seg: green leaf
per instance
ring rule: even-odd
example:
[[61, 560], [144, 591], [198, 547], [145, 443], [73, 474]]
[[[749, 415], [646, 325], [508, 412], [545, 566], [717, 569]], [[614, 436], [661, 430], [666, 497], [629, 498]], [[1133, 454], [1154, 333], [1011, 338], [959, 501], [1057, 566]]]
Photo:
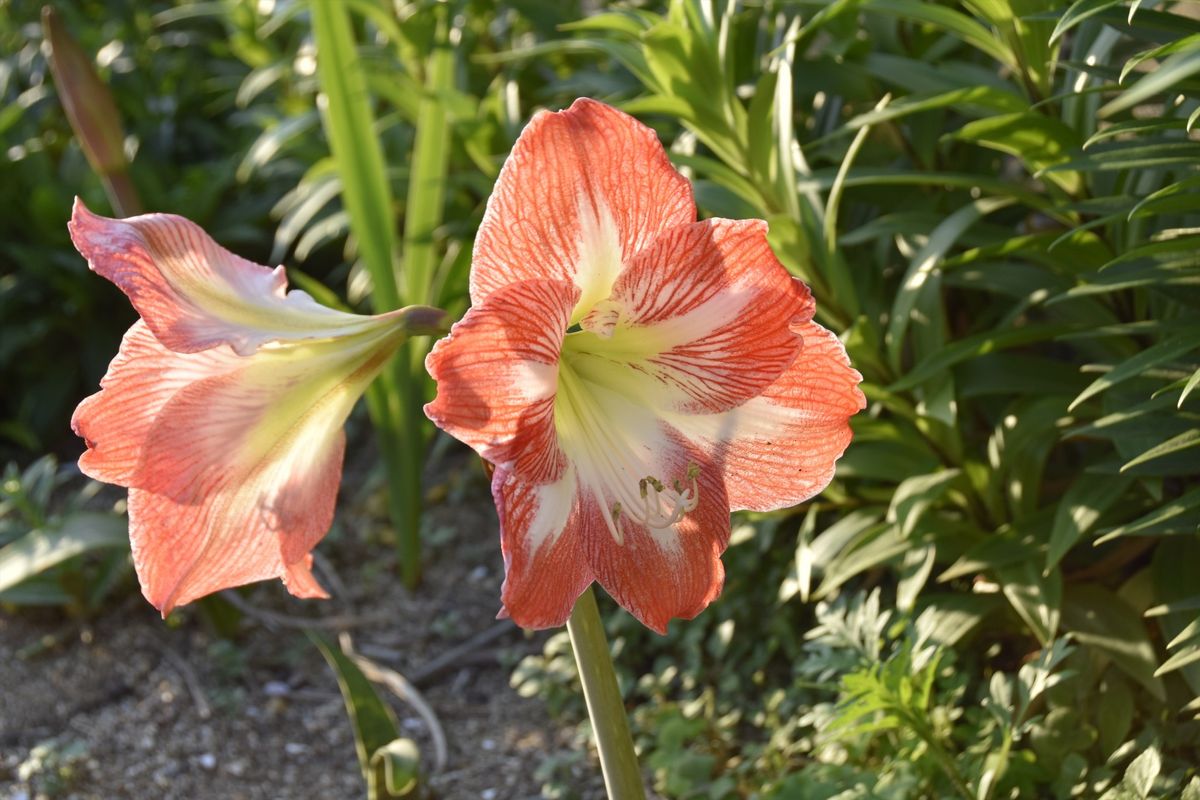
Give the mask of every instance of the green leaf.
[[994, 395], [1033, 394], [1074, 396], [1087, 384], [1087, 378], [1072, 370], [1064, 370], [1062, 360], [1016, 353], [996, 352], [970, 359], [959, 365], [955, 371], [956, 383], [963, 398], [973, 398]]
[[1026, 108], [1026, 102], [1017, 94], [990, 86], [970, 86], [937, 93], [925, 93], [903, 97], [882, 108], [859, 114], [845, 123], [845, 129], [853, 130], [883, 122], [903, 118], [913, 114], [943, 108], [951, 108], [962, 113], [971, 113], [972, 109], [977, 109], [976, 113], [981, 116], [994, 112], [1019, 112]]
[[1174, 671], [1179, 670], [1200, 662], [1200, 637], [1195, 637], [1189, 642], [1172, 644], [1177, 650], [1154, 672], [1157, 677]]
[[[377, 776], [382, 772], [382, 787], [376, 786], [375, 794], [380, 797], [412, 797], [418, 794], [420, 782], [420, 754], [415, 742], [409, 739], [398, 738], [375, 751], [371, 758], [372, 773]], [[379, 788], [386, 790], [380, 793]]]
[[866, 0], [861, 7], [864, 11], [877, 11], [890, 14], [903, 20], [925, 22], [942, 29], [1010, 68], [1019, 69], [1019, 65], [1010, 50], [983, 25], [970, 17], [949, 7], [913, 0]]
[[1072, 411], [1082, 403], [1125, 381], [1136, 377], [1154, 367], [1168, 362], [1196, 348], [1198, 343], [1195, 330], [1177, 335], [1153, 345], [1134, 356], [1122, 362], [1093, 382], [1070, 403], [1068, 410]]
[[442, 5], [437, 7], [438, 22], [433, 51], [429, 58], [426, 82], [420, 102], [410, 167], [411, 171], [405, 213], [404, 236], [404, 303], [409, 304], [426, 304], [438, 302], [430, 293], [437, 256], [434, 240], [436, 230], [442, 225], [451, 140], [443, 95], [455, 88], [455, 51], [450, 42], [458, 39], [457, 32], [451, 34], [446, 20], [448, 9]]
[[66, 516], [52, 526], [33, 530], [0, 549], [0, 592], [9, 590], [70, 558], [94, 550], [128, 546], [127, 522], [123, 516], [108, 513], [78, 512]]
[[377, 136], [363, 69], [357, 54], [348, 6], [336, 0], [312, 0], [310, 5], [313, 34], [317, 44], [317, 76], [321, 91], [318, 105], [343, 187], [342, 196], [362, 258], [372, 278], [374, 307], [381, 313], [402, 306], [395, 274], [396, 237], [393, 221], [394, 207], [381, 146]]
[[1154, 675], [1159, 661], [1141, 616], [1119, 595], [1097, 584], [1073, 584], [1066, 590], [1062, 605], [1062, 624], [1079, 643], [1097, 649], [1112, 659], [1116, 665], [1160, 700], [1166, 700], [1165, 689], [1160, 679]]
[[982, 217], [1012, 204], [1013, 200], [1006, 198], [984, 198], [970, 203], [951, 214], [931, 232], [926, 243], [911, 259], [901, 287], [894, 300], [885, 339], [892, 365], [899, 368], [905, 332], [910, 324], [913, 314], [925, 292], [931, 276], [949, 251], [969, 228]]
[[979, 595], [936, 593], [924, 593], [917, 606], [921, 608], [914, 626], [922, 635], [945, 647], [953, 647], [982, 623], [1002, 602], [994, 595]]
[[956, 469], [949, 469], [925, 475], [918, 475], [904, 479], [895, 489], [887, 514], [887, 521], [899, 525], [900, 536], [907, 539], [911, 536], [924, 513], [943, 495], [959, 477], [960, 471]]
[[[1167, 640], [1169, 650], [1179, 648], [1172, 657], [1197, 644], [1196, 634], [1200, 627], [1200, 617], [1196, 616], [1200, 608], [1200, 594], [1196, 594], [1195, 566], [1200, 558], [1200, 536], [1173, 537], [1160, 543], [1154, 550], [1150, 573], [1156, 605], [1144, 612], [1146, 617], [1154, 617], [1163, 638]], [[1169, 660], [1159, 667], [1157, 674], [1165, 674], [1169, 667], [1173, 670], [1177, 669], [1194, 693], [1200, 695], [1200, 663], [1173, 663]]]
[[1121, 467], [1122, 472], [1150, 461], [1196, 447], [1200, 447], [1200, 429], [1193, 429], [1179, 434], [1156, 446], [1151, 448], [1135, 458], [1130, 460]]
[[1113, 670], [1106, 674], [1102, 691], [1098, 692], [1095, 715], [1099, 744], [1102, 756], [1110, 756], [1125, 740], [1133, 723], [1134, 715], [1134, 697], [1128, 681]]
[[1057, 635], [1061, 617], [1060, 606], [1062, 601], [1063, 583], [1061, 573], [1055, 569], [1048, 575], [1044, 575], [1034, 562], [1028, 559], [1019, 563], [997, 568], [994, 573], [1004, 596], [1043, 646], [1049, 646]]
[[1190, 376], [1182, 389], [1177, 404], [1177, 408], [1181, 408], [1189, 395], [1200, 383], [1200, 368]]
[[[1105, 271], [1118, 264], [1150, 258], [1154, 258], [1172, 264], [1192, 265], [1196, 263], [1194, 253], [1200, 249], [1200, 236], [1189, 231], [1184, 232], [1168, 230], [1157, 233], [1153, 241], [1128, 249], [1101, 266], [1100, 271]], [[1173, 259], [1168, 257], [1177, 253], [1187, 254], [1184, 259]]]
[[[961, 140], [971, 142], [1018, 157], [1025, 163], [1031, 173], [1037, 173], [1055, 165], [1067, 162], [1081, 147], [1079, 135], [1075, 130], [1059, 120], [1034, 112], [1024, 112], [995, 116], [967, 123], [953, 136]], [[1077, 194], [1083, 188], [1082, 176], [1075, 172], [1057, 171], [1047, 173], [1046, 177], [1056, 183], [1069, 194]]]
[[1126, 0], [1077, 0], [1060, 17], [1050, 37], [1051, 45], [1067, 32], [1087, 19], [1115, 6], [1122, 4]]
[[1133, 792], [1139, 798], [1143, 800], [1149, 797], [1156, 779], [1161, 771], [1162, 763], [1161, 756], [1155, 747], [1150, 747], [1136, 757], [1126, 771], [1121, 786]]
[[967, 359], [1009, 348], [1052, 339], [1060, 335], [1076, 330], [1076, 326], [1063, 324], [1030, 324], [1022, 327], [1001, 331], [987, 331], [960, 339], [946, 346], [943, 350], [928, 357], [920, 362], [908, 373], [887, 388], [889, 392], [903, 392], [913, 388], [932, 376]]
[[[1133, 521], [1107, 531], [1102, 538], [1098, 540], [1097, 544], [1119, 537], [1133, 535], [1148, 535], [1152, 529], [1177, 518], [1187, 518], [1189, 512], [1200, 508], [1200, 489], [1194, 489]], [[1189, 525], [1191, 531], [1195, 533], [1195, 526]]]
[[1139, 200], [1128, 213], [1129, 220], [1159, 214], [1184, 213], [1200, 209], [1200, 175], [1173, 182]]
[[1097, 145], [1079, 156], [1047, 168], [1044, 172], [1063, 171], [1112, 171], [1177, 166], [1193, 166], [1200, 157], [1200, 143], [1166, 138], [1157, 140], [1135, 140], [1128, 142], [1104, 143]]
[[1123, 497], [1126, 491], [1133, 482], [1133, 478], [1127, 476], [1084, 473], [1075, 481], [1058, 502], [1047, 551], [1045, 569], [1047, 573], [1057, 565], [1061, 559], [1095, 524], [1108, 508]]
[[1144, 77], [1117, 98], [1102, 107], [1097, 113], [1100, 118], [1111, 116], [1132, 107], [1160, 93], [1170, 90], [1181, 81], [1200, 71], [1200, 49], [1194, 49], [1175, 54], [1162, 61], [1154, 71]]
[[896, 593], [896, 607], [907, 614], [913, 610], [918, 596], [925, 585], [932, 571], [935, 562], [936, 548], [932, 543], [923, 547], [915, 547], [905, 553], [899, 569]]
[[884, 524], [873, 526], [857, 536], [853, 544], [844, 550], [827, 565], [819, 586], [813, 594], [813, 599], [818, 600], [828, 596], [853, 577], [869, 569], [884, 564], [901, 555], [912, 546], [911, 542], [901, 538], [896, 526]]
[[1125, 289], [1144, 287], [1165, 290], [1175, 286], [1200, 286], [1200, 270], [1182, 268], [1164, 263], [1155, 263], [1146, 265], [1126, 264], [1116, 265], [1100, 273], [1081, 276], [1083, 283], [1047, 300], [1045, 304], [1051, 306], [1064, 301], [1080, 297], [1113, 292]]
[[1116, 123], [1095, 132], [1082, 144], [1084, 150], [1100, 142], [1132, 135], [1140, 135], [1185, 129], [1185, 121], [1181, 119], [1133, 119]]
[[389, 798], [411, 796], [417, 787], [416, 764], [419, 759], [415, 746], [400, 737], [398, 722], [392, 709], [381, 699], [374, 686], [354, 661], [339, 647], [318, 634], [308, 632], [309, 638], [320, 651], [335, 674], [354, 732], [359, 764], [368, 787], [368, 800], [385, 800]]
[[802, 540], [796, 551], [797, 566], [801, 573], [815, 569], [824, 570], [844, 552], [878, 533], [886, 526], [882, 524], [882, 514], [879, 510], [859, 509], [845, 515], [809, 542]]

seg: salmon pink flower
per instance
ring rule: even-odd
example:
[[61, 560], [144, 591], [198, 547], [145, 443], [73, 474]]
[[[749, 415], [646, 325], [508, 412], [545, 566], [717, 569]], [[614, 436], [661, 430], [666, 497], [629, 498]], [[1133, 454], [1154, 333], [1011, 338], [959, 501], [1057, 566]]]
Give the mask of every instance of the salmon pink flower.
[[627, 115], [596, 101], [581, 99], [563, 113], [540, 113], [526, 126], [501, 173], [476, 240], [470, 279], [472, 308], [426, 360], [440, 393], [425, 409], [432, 420], [495, 465], [491, 488], [499, 513], [506, 574], [503, 608], [522, 627], [560, 626], [593, 579], [647, 626], [663, 633], [672, 617], [692, 618], [717, 596], [724, 580], [720, 556], [729, 542], [731, 509], [771, 510], [807, 500], [827, 485], [850, 438], [849, 418], [866, 404], [840, 341], [815, 322], [812, 295], [773, 257], [763, 221], [697, 220], [689, 183], [673, 169], [654, 133]]
[[414, 326], [426, 324], [437, 330], [441, 311], [408, 309], [369, 318], [322, 307], [303, 291], [288, 291], [284, 268], [267, 269], [221, 249], [196, 225], [180, 217], [155, 213], [117, 221], [94, 215], [77, 200], [70, 225], [73, 242], [94, 271], [111, 280], [127, 294], [142, 318], [130, 329], [101, 384], [103, 390], [80, 403], [71, 423], [88, 444], [79, 467], [94, 479], [129, 487], [128, 511], [134, 563], [145, 597], [163, 612], [220, 589], [274, 577], [282, 578], [292, 595], [326, 597], [311, 571], [311, 550], [330, 527], [341, 474], [344, 444], [342, 425], [355, 402]]

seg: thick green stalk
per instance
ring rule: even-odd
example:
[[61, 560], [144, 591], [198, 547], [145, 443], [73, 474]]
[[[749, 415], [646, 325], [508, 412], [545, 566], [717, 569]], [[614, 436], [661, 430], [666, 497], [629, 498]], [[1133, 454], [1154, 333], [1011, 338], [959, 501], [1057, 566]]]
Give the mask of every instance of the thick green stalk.
[[445, 6], [439, 6], [437, 30], [431, 54], [427, 62], [425, 87], [419, 106], [405, 213], [404, 236], [404, 289], [409, 303], [436, 303], [436, 298], [429, 298], [437, 255], [433, 238], [443, 220], [445, 191], [450, 147], [446, 105], [442, 94], [454, 86], [455, 60]]
[[612, 800], [645, 800], [645, 790], [605, 634], [592, 590], [590, 586], [578, 599], [567, 624], [600, 759], [608, 797]]
[[[317, 75], [323, 93], [319, 99], [323, 121], [342, 184], [342, 197], [363, 262], [373, 279], [372, 299], [377, 312], [390, 311], [404, 301], [421, 302], [425, 297], [402, 297], [396, 277], [397, 249], [393, 203], [383, 152], [374, 129], [374, 117], [365, 75], [357, 53], [349, 7], [335, 0], [313, 0], [311, 7], [313, 31], [318, 47]], [[425, 424], [420, 414], [422, 378], [415, 365], [411, 346], [406, 345], [367, 397], [388, 475], [390, 516], [397, 531], [398, 553], [402, 579], [411, 589], [420, 579], [421, 468], [424, 460]]]
[[[446, 110], [441, 93], [454, 85], [454, 51], [451, 46], [446, 7], [439, 6], [437, 32], [432, 52], [427, 63], [425, 90], [419, 106], [406, 206], [403, 243], [404, 265], [403, 292], [408, 303], [425, 303], [435, 301], [430, 296], [437, 254], [434, 244], [435, 231], [442, 224], [449, 153]], [[408, 440], [394, 454], [394, 465], [389, 463], [389, 472], [407, 477], [393, 486], [392, 511], [398, 530], [398, 545], [402, 580], [410, 589], [419, 582], [421, 574], [420, 518], [423, 500], [420, 483], [428, 423], [423, 414], [424, 392], [423, 345], [410, 341], [402, 350], [396, 365], [396, 387], [399, 400], [396, 419]]]

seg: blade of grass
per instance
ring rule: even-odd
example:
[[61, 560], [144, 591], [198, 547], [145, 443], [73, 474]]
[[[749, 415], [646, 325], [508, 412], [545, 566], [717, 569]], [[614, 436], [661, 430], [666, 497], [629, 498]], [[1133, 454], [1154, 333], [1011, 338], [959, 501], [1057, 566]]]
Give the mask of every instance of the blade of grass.
[[[829, 271], [828, 281], [850, 320], [858, 316], [860, 309], [857, 291], [850, 277], [848, 267], [838, 252], [837, 230], [838, 218], [841, 200], [852, 165], [872, 129], [872, 125], [864, 125], [855, 135], [841, 163], [831, 186], [825, 206], [824, 233]], [[891, 98], [891, 94], [886, 94], [875, 106], [873, 111], [878, 112], [886, 108]]]
[[[317, 75], [321, 90], [317, 103], [342, 183], [342, 198], [363, 261], [373, 281], [372, 301], [377, 312], [395, 309], [402, 304], [395, 271], [397, 244], [392, 218], [393, 203], [383, 152], [374, 132], [374, 120], [365, 75], [359, 61], [348, 6], [334, 0], [312, 0], [311, 9], [313, 32], [318, 48]], [[420, 576], [419, 557], [411, 552], [411, 544], [419, 534], [421, 461], [423, 457], [420, 428], [409, 430], [410, 408], [420, 393], [413, 383], [409, 357], [396, 359], [367, 393], [367, 402], [388, 473], [388, 503], [391, 520], [396, 528], [403, 577], [407, 586], [414, 587]]]
[[373, 280], [373, 304], [377, 311], [389, 311], [401, 305], [395, 272], [396, 237], [392, 221], [393, 202], [386, 176], [384, 155], [374, 132], [374, 122], [364, 74], [358, 59], [348, 8], [334, 0], [313, 0], [311, 4], [313, 32], [318, 50], [317, 74], [321, 89], [318, 102], [331, 150], [338, 166], [343, 185], [342, 195], [361, 256]]
[[[433, 300], [430, 296], [437, 258], [434, 237], [443, 220], [445, 192], [450, 149], [447, 131], [448, 118], [443, 95], [455, 87], [455, 45], [459, 31], [448, 26], [446, 6], [439, 6], [435, 41], [427, 63], [426, 81], [418, 112], [417, 126], [412, 154], [404, 226], [404, 295], [409, 303], [427, 303]], [[420, 341], [409, 341], [402, 349], [398, 363], [409, 372], [401, 385], [400, 421], [409, 445], [399, 450], [401, 485], [400, 511], [404, 516], [404, 524], [398, 526], [398, 543], [402, 580], [410, 589], [420, 581], [420, 521], [422, 502], [420, 479], [428, 428], [422, 409], [424, 398], [424, 374], [422, 366], [426, 348]]]

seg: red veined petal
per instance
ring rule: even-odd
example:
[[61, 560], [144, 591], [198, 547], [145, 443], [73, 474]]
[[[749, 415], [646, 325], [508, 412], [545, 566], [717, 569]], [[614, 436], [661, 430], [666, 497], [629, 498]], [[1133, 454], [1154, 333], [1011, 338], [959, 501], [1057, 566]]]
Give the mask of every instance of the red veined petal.
[[579, 289], [565, 281], [531, 280], [503, 286], [469, 311], [447, 337], [438, 342], [426, 360], [427, 369], [438, 385], [438, 395], [424, 410], [438, 426], [475, 449], [485, 460], [510, 469], [524, 481], [543, 483], [559, 479], [566, 463], [557, 441], [554, 424], [554, 406], [557, 389], [558, 362], [571, 308], [579, 297]]
[[131, 488], [129, 499], [130, 532], [135, 566], [144, 596], [165, 615], [175, 607], [220, 590], [270, 578], [281, 578], [291, 593], [300, 597], [328, 597], [311, 573], [311, 549], [330, 527], [339, 485], [345, 437], [338, 429], [320, 449], [296, 448], [284, 459], [268, 462], [250, 474], [232, 473], [191, 502], [180, 502], [168, 496]]
[[[235, 357], [218, 370], [182, 388], [164, 405], [147, 433], [138, 467], [129, 485], [187, 503], [199, 503], [235, 476], [254, 474], [286, 459], [297, 448], [323, 452], [329, 439], [339, 432], [352, 407], [402, 340], [385, 327], [371, 335], [328, 341], [303, 347], [268, 347], [248, 357]], [[208, 354], [179, 354], [179, 358], [193, 360]], [[287, 473], [275, 473], [285, 480]]]
[[476, 306], [502, 286], [532, 278], [572, 281], [581, 288], [585, 305], [603, 299], [622, 265], [667, 228], [695, 221], [695, 208], [689, 183], [674, 169], [654, 132], [633, 118], [605, 104], [582, 97], [564, 112], [539, 112], [524, 129], [502, 169], [475, 241], [470, 282], [471, 299]]
[[301, 290], [288, 291], [284, 268], [269, 269], [241, 258], [218, 246], [200, 227], [181, 217], [165, 214], [149, 214], [122, 220], [110, 219], [93, 214], [77, 199], [69, 227], [76, 248], [87, 258], [90, 268], [120, 286], [158, 339], [166, 348], [180, 352], [198, 352], [226, 343], [241, 355], [248, 355], [265, 342], [333, 337], [369, 326], [371, 318], [341, 312], [321, 306]]
[[339, 482], [344, 438], [340, 428], [358, 396], [399, 344], [399, 337], [386, 321], [376, 321], [374, 331], [310, 344], [266, 347], [245, 358], [222, 346], [195, 354], [167, 351], [141, 322], [132, 328], [102, 385], [103, 391], [82, 403], [75, 416], [76, 428], [90, 445], [80, 464], [91, 475], [131, 487], [129, 513], [136, 568], [146, 596], [163, 611], [219, 589], [269, 577], [281, 577], [295, 595], [325, 596], [311, 574], [309, 552], [329, 528]]
[[865, 407], [865, 398], [858, 386], [862, 376], [851, 367], [843, 345], [834, 334], [812, 321], [798, 328], [804, 346], [792, 366], [758, 397], [724, 414], [686, 416], [673, 414], [670, 421], [700, 446], [715, 452], [724, 469], [730, 505], [733, 509], [766, 511], [794, 505], [814, 497], [831, 482], [836, 464], [851, 440], [849, 418]]
[[[587, 560], [598, 582], [623, 607], [649, 628], [665, 635], [671, 618], [691, 619], [707, 607], [720, 593], [724, 580], [724, 570], [720, 558], [728, 544], [730, 533], [729, 507], [720, 465], [672, 431], [667, 433], [672, 444], [659, 456], [658, 474], [666, 476], [684, 475], [692, 464], [697, 467], [698, 505], [678, 522], [666, 528], [650, 528], [637, 522], [627, 513], [616, 518], [623, 538], [620, 543], [606, 530], [602, 518], [594, 534], [585, 537]], [[611, 509], [613, 500], [605, 496], [601, 513]]]
[[83, 400], [72, 417], [72, 429], [87, 442], [88, 449], [79, 460], [80, 469], [94, 479], [124, 486], [132, 484], [142, 457], [143, 448], [150, 431], [163, 408], [178, 391], [198, 380], [236, 368], [240, 358], [227, 348], [218, 348], [185, 356], [166, 349], [154, 336], [144, 322], [138, 320], [126, 334], [117, 353], [101, 383], [102, 391]]
[[[728, 410], [759, 394], [793, 362], [802, 345], [794, 327], [811, 319], [814, 308], [807, 288], [790, 276], [771, 251], [766, 239], [766, 224], [761, 221], [708, 220], [668, 230], [634, 258], [614, 286], [612, 296], [593, 320], [585, 319], [583, 325], [598, 324], [597, 336], [586, 338], [579, 348], [620, 368], [616, 380], [633, 381], [622, 390], [635, 393], [656, 405], [692, 413], [715, 412]], [[612, 382], [601, 374], [614, 370], [593, 360], [586, 372], [598, 383]]]
[[[593, 580], [582, 548], [583, 539], [592, 535], [598, 509], [593, 499], [579, 495], [575, 473], [569, 469], [554, 483], [533, 484], [522, 480], [507, 468], [497, 468], [493, 475], [492, 490], [500, 519], [502, 548], [506, 572], [502, 593], [503, 610], [521, 627], [533, 629], [555, 627], [565, 623], [578, 597]], [[602, 526], [599, 533], [607, 535]]]

